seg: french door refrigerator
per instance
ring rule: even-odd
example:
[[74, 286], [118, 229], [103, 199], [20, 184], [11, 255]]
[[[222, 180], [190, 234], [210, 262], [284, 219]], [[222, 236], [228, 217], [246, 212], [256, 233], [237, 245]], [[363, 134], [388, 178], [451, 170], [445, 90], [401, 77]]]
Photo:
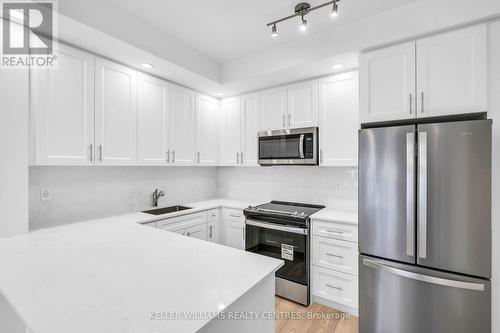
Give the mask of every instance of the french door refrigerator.
[[491, 120], [486, 120], [467, 121], [362, 129], [359, 134], [359, 273], [359, 321], [360, 333], [463, 333], [491, 331], [491, 200]]

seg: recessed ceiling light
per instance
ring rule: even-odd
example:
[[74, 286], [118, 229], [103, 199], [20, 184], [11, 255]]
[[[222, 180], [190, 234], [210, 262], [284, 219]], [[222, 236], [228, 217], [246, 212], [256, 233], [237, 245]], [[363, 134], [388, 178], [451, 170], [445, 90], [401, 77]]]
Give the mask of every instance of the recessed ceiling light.
[[155, 66], [149, 63], [143, 63], [142, 66], [143, 67], [147, 69], [151, 69]]
[[333, 70], [337, 70], [343, 68], [344, 66], [345, 65], [338, 63], [340, 64], [336, 64], [331, 67]]
[[216, 95], [220, 97], [224, 96], [222, 95], [224, 94], [220, 92], [219, 91]]

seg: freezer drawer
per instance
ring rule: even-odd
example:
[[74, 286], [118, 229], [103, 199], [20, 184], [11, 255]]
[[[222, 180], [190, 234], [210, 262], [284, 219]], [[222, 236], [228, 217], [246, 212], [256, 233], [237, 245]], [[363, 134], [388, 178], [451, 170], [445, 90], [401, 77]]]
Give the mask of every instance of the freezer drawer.
[[469, 121], [418, 125], [418, 224], [417, 232], [418, 265], [464, 274], [487, 278], [491, 277], [491, 162], [492, 120]]
[[359, 261], [360, 279], [359, 319], [360, 333], [450, 333], [491, 332], [491, 286], [489, 281], [436, 271], [429, 269], [386, 261], [360, 255]]

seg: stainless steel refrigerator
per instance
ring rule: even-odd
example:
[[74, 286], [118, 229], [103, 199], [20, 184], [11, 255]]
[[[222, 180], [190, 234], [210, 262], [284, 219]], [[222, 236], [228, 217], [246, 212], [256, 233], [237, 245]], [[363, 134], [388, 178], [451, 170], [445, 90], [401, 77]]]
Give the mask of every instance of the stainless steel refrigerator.
[[452, 333], [491, 332], [491, 202], [491, 120], [486, 120], [467, 121], [362, 129], [359, 134], [359, 273], [359, 321], [360, 333]]

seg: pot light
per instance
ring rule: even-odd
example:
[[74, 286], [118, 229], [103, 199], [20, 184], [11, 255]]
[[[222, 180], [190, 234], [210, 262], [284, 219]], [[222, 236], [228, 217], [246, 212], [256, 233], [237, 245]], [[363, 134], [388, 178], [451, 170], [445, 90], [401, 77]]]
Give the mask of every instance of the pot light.
[[299, 27], [299, 30], [303, 32], [305, 32], [307, 29], [307, 20], [304, 19], [304, 16], [302, 16], [302, 21]]
[[223, 93], [219, 92], [215, 94], [218, 96], [221, 97], [223, 96]]
[[278, 37], [277, 28], [275, 23], [272, 27], [272, 32], [271, 36], [274, 38]]
[[149, 63], [144, 63], [140, 65], [142, 66], [142, 67], [147, 69], [151, 69], [155, 66]]
[[332, 6], [332, 10], [330, 14], [331, 18], [332, 16], [333, 18], [338, 16], [338, 6], [337, 2], [334, 2]]
[[340, 64], [336, 64], [331, 67], [334, 71], [335, 70], [341, 69], [345, 66], [344, 65], [339, 63]]

